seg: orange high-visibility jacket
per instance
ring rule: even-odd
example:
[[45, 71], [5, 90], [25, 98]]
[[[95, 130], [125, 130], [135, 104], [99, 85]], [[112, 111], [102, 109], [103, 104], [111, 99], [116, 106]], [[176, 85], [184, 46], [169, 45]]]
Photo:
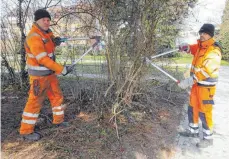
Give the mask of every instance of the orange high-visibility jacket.
[[55, 62], [55, 54], [54, 56], [55, 45], [53, 41], [54, 36], [51, 30], [45, 31], [44, 31], [35, 23], [34, 23], [31, 30], [26, 38], [25, 45], [27, 63], [28, 71], [29, 75], [36, 76], [46, 76], [50, 75], [54, 73], [59, 74], [61, 73], [64, 67], [61, 65]]
[[197, 44], [191, 45], [190, 46], [190, 50], [191, 52], [194, 56], [192, 63], [190, 74], [190, 75], [194, 77], [195, 80], [194, 81], [202, 85], [214, 85], [216, 84], [218, 80], [219, 70], [221, 59], [221, 52], [220, 48], [216, 45], [215, 44], [215, 40], [212, 38], [208, 40], [203, 42], [197, 41]]

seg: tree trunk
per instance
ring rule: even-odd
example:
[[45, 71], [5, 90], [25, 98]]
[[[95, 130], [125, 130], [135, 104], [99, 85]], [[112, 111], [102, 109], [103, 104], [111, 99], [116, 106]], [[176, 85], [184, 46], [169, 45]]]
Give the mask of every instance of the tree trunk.
[[25, 57], [25, 53], [24, 42], [26, 37], [24, 33], [24, 29], [23, 14], [22, 6], [23, 0], [19, 0], [18, 16], [18, 26], [20, 29], [21, 38], [20, 45], [20, 51], [21, 57], [20, 66], [21, 70], [20, 74], [21, 80], [21, 87], [27, 80], [27, 72], [25, 70], [26, 62]]

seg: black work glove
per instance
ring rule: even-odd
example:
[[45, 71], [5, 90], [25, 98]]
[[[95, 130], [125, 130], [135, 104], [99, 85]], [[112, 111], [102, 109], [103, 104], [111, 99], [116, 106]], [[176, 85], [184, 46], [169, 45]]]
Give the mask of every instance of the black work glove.
[[71, 72], [72, 72], [74, 67], [70, 66], [64, 66], [64, 68], [62, 72], [61, 72], [63, 76], [65, 76]]
[[62, 43], [60, 42], [62, 42], [60, 37], [55, 37], [53, 40], [53, 41], [57, 47], [58, 46]]
[[180, 52], [184, 52], [188, 53], [190, 50], [189, 44], [185, 43], [183, 43], [179, 45], [179, 50]]

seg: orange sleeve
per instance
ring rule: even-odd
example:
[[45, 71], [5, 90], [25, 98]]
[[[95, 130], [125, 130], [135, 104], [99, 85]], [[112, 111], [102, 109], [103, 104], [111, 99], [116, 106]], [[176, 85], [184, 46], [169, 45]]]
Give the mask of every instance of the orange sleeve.
[[198, 44], [192, 44], [194, 45], [189, 45], [191, 54], [194, 55], [195, 55], [198, 49]]
[[[37, 36], [34, 36], [32, 37], [27, 41], [31, 52], [36, 58], [39, 54], [43, 53], [47, 53], [42, 40], [41, 37]], [[51, 70], [55, 71], [58, 75], [59, 74], [63, 71], [64, 67], [61, 65], [57, 63], [48, 57], [48, 55], [47, 55], [43, 57], [42, 57], [37, 60], [39, 64], [43, 65]]]

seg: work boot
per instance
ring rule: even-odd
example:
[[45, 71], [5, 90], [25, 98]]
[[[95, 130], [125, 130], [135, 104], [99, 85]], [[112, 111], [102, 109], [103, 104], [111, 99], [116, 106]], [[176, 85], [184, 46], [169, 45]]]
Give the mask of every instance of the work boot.
[[58, 127], [63, 128], [69, 127], [69, 123], [67, 122], [63, 122], [59, 124], [54, 124]]
[[202, 140], [198, 143], [195, 145], [199, 148], [207, 148], [209, 146], [213, 146], [213, 139], [204, 139]]
[[24, 140], [35, 141], [40, 140], [41, 139], [41, 135], [38, 133], [34, 132], [34, 133], [23, 135], [22, 135]]
[[184, 130], [186, 131], [180, 132], [179, 133], [180, 135], [186, 137], [191, 137], [198, 138], [199, 137], [199, 133], [193, 133], [188, 129]]

